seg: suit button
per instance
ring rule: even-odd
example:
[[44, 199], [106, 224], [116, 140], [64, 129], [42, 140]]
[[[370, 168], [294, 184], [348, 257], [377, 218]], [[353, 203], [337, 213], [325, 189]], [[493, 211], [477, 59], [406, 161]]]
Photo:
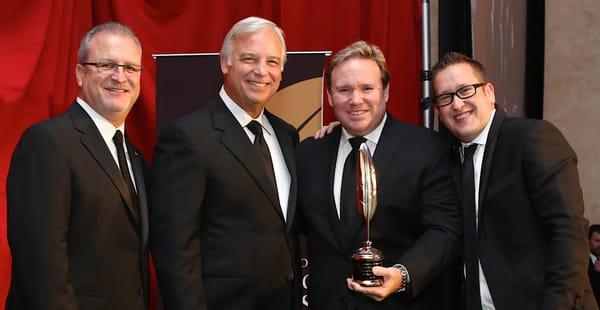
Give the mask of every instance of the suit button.
[[294, 272], [289, 272], [286, 276], [286, 280], [291, 282], [294, 278], [293, 273]]

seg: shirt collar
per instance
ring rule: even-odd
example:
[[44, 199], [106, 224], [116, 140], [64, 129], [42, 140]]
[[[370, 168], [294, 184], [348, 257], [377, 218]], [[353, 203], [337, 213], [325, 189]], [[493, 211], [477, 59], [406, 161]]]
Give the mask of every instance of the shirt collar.
[[116, 130], [120, 130], [125, 136], [125, 122], [120, 126], [115, 128], [113, 124], [97, 112], [86, 102], [82, 98], [78, 97], [76, 99], [77, 102], [84, 110], [90, 117], [96, 126], [104, 140], [105, 140], [107, 144], [111, 142]]
[[244, 127], [253, 120], [257, 120], [270, 136], [272, 132], [272, 128], [270, 124], [264, 114], [264, 108], [256, 119], [252, 118], [250, 115], [231, 99], [222, 86], [219, 92], [219, 96], [223, 101], [228, 109], [233, 115], [236, 120], [237, 120], [241, 127]]
[[[366, 135], [364, 137], [366, 140], [371, 142], [376, 145], [378, 142], [382, 133], [383, 128], [385, 124], [387, 117], [387, 113], [385, 113], [383, 118], [379, 125], [376, 128]], [[350, 139], [356, 136], [351, 135], [342, 125], [342, 139], [347, 142], [349, 138]]]
[[495, 108], [490, 114], [490, 116], [486, 125], [484, 128], [476, 138], [469, 142], [461, 142], [463, 148], [466, 147], [470, 146], [471, 144], [484, 145], [486, 144], [488, 134], [491, 127], [492, 121], [494, 116], [496, 112]]

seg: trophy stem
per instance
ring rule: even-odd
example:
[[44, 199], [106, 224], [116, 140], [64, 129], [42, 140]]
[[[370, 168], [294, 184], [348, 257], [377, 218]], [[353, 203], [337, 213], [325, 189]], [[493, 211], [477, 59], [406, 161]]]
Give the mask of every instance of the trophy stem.
[[370, 221], [366, 221], [366, 241], [370, 241]]

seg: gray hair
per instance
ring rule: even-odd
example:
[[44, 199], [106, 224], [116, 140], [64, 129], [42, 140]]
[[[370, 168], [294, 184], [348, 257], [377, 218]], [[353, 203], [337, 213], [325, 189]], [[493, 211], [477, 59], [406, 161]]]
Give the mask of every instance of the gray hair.
[[89, 49], [89, 45], [94, 36], [102, 32], [108, 32], [122, 35], [130, 37], [138, 47], [140, 51], [143, 49], [139, 40], [132, 29], [125, 25], [114, 21], [109, 22], [97, 25], [87, 32], [82, 39], [80, 45], [78, 52], [78, 59], [79, 63], [87, 62], [87, 58]]
[[220, 54], [221, 57], [225, 59], [225, 62], [229, 65], [231, 65], [231, 58], [233, 50], [233, 40], [237, 37], [256, 33], [266, 28], [272, 29], [280, 43], [282, 50], [282, 70], [286, 60], [286, 51], [285, 36], [283, 30], [274, 23], [268, 20], [258, 17], [251, 16], [238, 21], [229, 31], [225, 37]]

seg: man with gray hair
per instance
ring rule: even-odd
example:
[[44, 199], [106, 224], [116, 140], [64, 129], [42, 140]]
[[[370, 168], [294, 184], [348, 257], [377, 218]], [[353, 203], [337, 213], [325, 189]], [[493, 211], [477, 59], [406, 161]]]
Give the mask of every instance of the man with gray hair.
[[125, 119], [139, 96], [142, 48], [132, 30], [122, 24], [110, 22], [93, 27], [81, 41], [76, 69], [76, 79], [80, 88], [78, 97], [66, 113], [35, 125], [24, 132], [13, 154], [7, 181], [8, 214], [8, 239], [13, 259], [11, 284], [6, 304], [6, 309], [147, 309], [147, 241], [148, 228], [144, 173], [146, 169], [144, 159], [125, 136]]
[[235, 24], [225, 38], [220, 56], [221, 70], [224, 76], [224, 84], [217, 97], [208, 106], [175, 121], [159, 138], [155, 152], [152, 188], [151, 229], [151, 246], [162, 296], [167, 309], [290, 309], [299, 306], [298, 281], [295, 273], [297, 263], [291, 232], [295, 212], [296, 190], [296, 177], [293, 153], [299, 138], [296, 129], [267, 111], [264, 106], [278, 89], [286, 56], [285, 43], [282, 30], [270, 21], [256, 17], [248, 17]]

